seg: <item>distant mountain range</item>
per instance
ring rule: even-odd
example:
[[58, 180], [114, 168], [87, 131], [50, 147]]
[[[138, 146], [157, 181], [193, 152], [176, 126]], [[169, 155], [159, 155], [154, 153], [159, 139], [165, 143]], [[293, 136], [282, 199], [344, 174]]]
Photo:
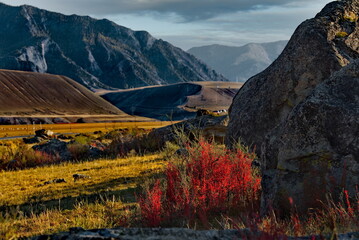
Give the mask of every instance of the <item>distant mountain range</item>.
[[18, 7], [13, 7], [0, 3], [0, 68], [6, 69], [19, 70], [65, 75], [90, 88], [127, 88], [151, 85], [198, 81], [226, 81], [225, 78], [191, 55], [162, 40], [153, 38], [147, 31], [135, 31], [118, 25], [106, 19], [98, 20], [88, 17], [74, 15], [68, 16], [43, 10], [26, 5]]
[[214, 69], [217, 72], [222, 74], [231, 81], [239, 81], [243, 82], [262, 71], [270, 65], [279, 55], [282, 52], [288, 41], [276, 41], [278, 42], [260, 43], [251, 43], [243, 46], [237, 47], [218, 45], [212, 45], [192, 48], [188, 50], [188, 52], [204, 62]]

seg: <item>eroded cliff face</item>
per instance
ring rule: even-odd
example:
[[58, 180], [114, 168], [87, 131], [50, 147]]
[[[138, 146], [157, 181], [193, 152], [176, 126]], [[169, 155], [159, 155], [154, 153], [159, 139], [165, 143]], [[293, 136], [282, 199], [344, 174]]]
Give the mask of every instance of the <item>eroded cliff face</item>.
[[288, 197], [292, 197], [302, 211], [318, 206], [316, 199], [323, 200], [328, 191], [333, 192], [336, 199], [344, 187], [354, 194], [355, 185], [359, 184], [357, 176], [359, 157], [358, 153], [359, 143], [357, 139], [359, 126], [358, 119], [359, 94], [358, 81], [358, 62], [354, 60], [359, 58], [359, 0], [345, 0], [330, 3], [314, 18], [303, 22], [297, 29], [283, 52], [277, 60], [263, 72], [249, 79], [236, 96], [231, 107], [229, 125], [227, 135], [227, 143], [230, 147], [239, 137], [246, 145], [256, 146], [257, 152], [261, 157], [263, 174], [263, 212], [270, 206], [283, 208], [289, 204]]
[[5, 69], [20, 70], [65, 75], [91, 88], [126, 88], [160, 84], [197, 81], [226, 81], [226, 79], [189, 54], [160, 39], [156, 39], [144, 31], [133, 31], [107, 20], [98, 20], [74, 15], [68, 16], [43, 10], [29, 6], [13, 7], [0, 3], [0, 67]]

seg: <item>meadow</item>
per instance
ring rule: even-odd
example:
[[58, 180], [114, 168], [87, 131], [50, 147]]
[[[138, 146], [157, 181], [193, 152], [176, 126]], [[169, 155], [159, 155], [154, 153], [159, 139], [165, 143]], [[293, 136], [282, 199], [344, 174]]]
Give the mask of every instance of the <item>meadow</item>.
[[118, 122], [96, 123], [80, 123], [58, 124], [51, 124], [15, 125], [0, 125], [0, 138], [6, 137], [21, 136], [34, 135], [36, 130], [44, 129], [52, 131], [56, 133], [91, 133], [95, 131], [109, 131], [112, 129], [142, 128], [147, 129], [157, 128], [169, 125], [176, 123], [176, 122], [155, 121], [147, 122], [138, 122], [134, 121], [132, 122]]
[[[323, 204], [323, 209], [313, 212], [307, 216], [298, 216], [294, 202], [288, 218], [278, 218], [274, 212], [268, 216], [260, 216], [261, 177], [259, 168], [251, 165], [258, 158], [245, 147], [239, 144], [235, 150], [227, 150], [224, 145], [204, 138], [199, 134], [191, 139], [179, 131], [178, 141], [168, 142], [159, 149], [147, 149], [139, 151], [127, 144], [128, 151], [123, 152], [125, 138], [145, 142], [145, 146], [152, 146], [147, 142], [157, 140], [145, 138], [148, 131], [110, 131], [112, 139], [107, 139], [111, 155], [97, 159], [75, 159], [71, 161], [41, 165], [24, 169], [2, 170], [0, 174], [0, 239], [11, 239], [67, 231], [71, 227], [81, 227], [85, 229], [123, 227], [181, 227], [195, 229], [239, 229], [246, 228], [259, 233], [258, 239], [276, 239], [287, 236], [300, 236], [321, 235], [335, 238], [336, 234], [344, 232], [358, 231], [359, 221], [359, 194], [356, 199], [349, 199], [344, 191], [341, 203], [329, 201]], [[78, 180], [74, 178], [74, 173], [87, 176]], [[85, 136], [81, 136], [76, 140], [82, 142]], [[12, 143], [20, 145], [19, 140]], [[58, 182], [52, 180], [62, 179]]]

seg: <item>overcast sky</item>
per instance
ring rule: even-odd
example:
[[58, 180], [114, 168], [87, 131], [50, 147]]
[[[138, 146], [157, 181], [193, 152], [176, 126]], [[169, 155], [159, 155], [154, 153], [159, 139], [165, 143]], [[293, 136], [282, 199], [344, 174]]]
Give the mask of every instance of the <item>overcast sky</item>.
[[251, 42], [266, 42], [289, 39], [296, 27], [304, 20], [315, 16], [330, 0], [27, 0], [0, 0], [2, 2], [11, 5], [19, 5], [26, 4], [53, 11], [69, 14], [89, 15], [96, 18], [107, 18], [120, 25], [128, 27], [134, 30], [146, 30], [156, 37], [164, 39], [185, 50], [191, 47], [213, 44], [220, 44], [238, 46]]

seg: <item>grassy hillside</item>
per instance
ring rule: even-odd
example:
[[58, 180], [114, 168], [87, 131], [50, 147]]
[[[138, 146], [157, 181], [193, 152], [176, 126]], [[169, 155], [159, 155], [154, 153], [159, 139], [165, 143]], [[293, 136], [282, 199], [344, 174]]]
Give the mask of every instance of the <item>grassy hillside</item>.
[[135, 115], [162, 120], [181, 120], [194, 117], [196, 114], [196, 110], [200, 108], [211, 110], [217, 110], [228, 109], [233, 99], [239, 88], [243, 85], [242, 83], [222, 82], [197, 82], [193, 83], [184, 83], [161, 86], [145, 87], [127, 90], [107, 91], [99, 92], [104, 98], [128, 114]]
[[18, 71], [0, 70], [0, 116], [28, 116], [26, 117], [61, 115], [59, 116], [84, 115], [126, 115], [115, 107], [76, 82], [64, 76], [45, 74], [25, 72]]

